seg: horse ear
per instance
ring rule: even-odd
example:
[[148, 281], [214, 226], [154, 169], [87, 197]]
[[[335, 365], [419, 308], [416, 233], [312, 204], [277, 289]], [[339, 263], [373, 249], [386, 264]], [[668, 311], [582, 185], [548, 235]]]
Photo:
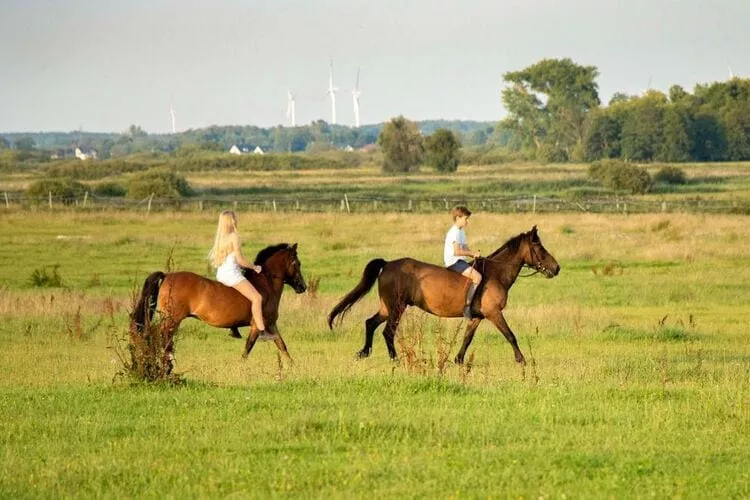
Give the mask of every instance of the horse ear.
[[291, 247], [291, 249], [295, 252], [296, 252], [298, 243], [294, 243]]

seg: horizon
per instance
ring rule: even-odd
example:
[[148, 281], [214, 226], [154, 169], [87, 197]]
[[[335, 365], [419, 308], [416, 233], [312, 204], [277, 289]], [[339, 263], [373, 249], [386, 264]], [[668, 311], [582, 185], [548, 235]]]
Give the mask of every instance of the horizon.
[[597, 66], [600, 99], [605, 104], [616, 91], [636, 96], [648, 88], [665, 92], [675, 83], [692, 92], [695, 86], [750, 74], [746, 48], [750, 43], [744, 20], [750, 18], [750, 2], [721, 0], [707, 8], [701, 1], [634, 0], [625, 5], [604, 5], [594, 0], [580, 0], [574, 5], [559, 5], [552, 0], [521, 3], [478, 0], [468, 5], [454, 0], [415, 0], [406, 4], [373, 5], [362, 1], [323, 0], [313, 5], [301, 0], [218, 1], [210, 5], [184, 6], [176, 0], [93, 5], [77, 0], [55, 5], [37, 0], [8, 0], [0, 23], [0, 43], [9, 48], [0, 55], [5, 78], [0, 78], [0, 128], [5, 134], [78, 132], [120, 134], [134, 123], [150, 134], [171, 134], [170, 108], [174, 106], [177, 133], [210, 127], [255, 126], [260, 128], [289, 127], [287, 89], [295, 95], [296, 123], [303, 127], [319, 119], [331, 124], [331, 103], [328, 96], [329, 62], [333, 62], [337, 125], [353, 126], [352, 90], [359, 67], [362, 126], [375, 126], [401, 114], [412, 121], [469, 121], [497, 123], [506, 115], [500, 99], [504, 73], [523, 69], [545, 58], [571, 58], [576, 64]]

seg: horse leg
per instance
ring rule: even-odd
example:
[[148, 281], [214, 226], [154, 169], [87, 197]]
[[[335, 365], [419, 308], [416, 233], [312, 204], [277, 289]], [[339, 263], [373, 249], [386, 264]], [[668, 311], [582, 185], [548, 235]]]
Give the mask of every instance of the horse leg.
[[231, 327], [230, 330], [230, 334], [229, 334], [231, 337], [241, 339], [242, 337], [237, 327]]
[[404, 311], [405, 307], [397, 307], [392, 310], [387, 320], [387, 322], [383, 332], [384, 337], [390, 358], [394, 361], [397, 360], [397, 354], [394, 343], [395, 336], [399, 323], [400, 318]]
[[384, 304], [381, 303], [381, 309], [375, 314], [365, 321], [365, 328], [366, 332], [365, 344], [362, 350], [357, 353], [358, 358], [364, 358], [369, 357], [372, 351], [373, 340], [375, 331], [379, 325], [386, 321], [388, 315], [388, 311]]
[[462, 346], [454, 360], [455, 364], [463, 364], [465, 354], [468, 348], [473, 340], [474, 335], [479, 325], [483, 318], [475, 318], [470, 320], [466, 329]]
[[247, 338], [245, 347], [244, 352], [242, 356], [243, 358], [247, 358], [254, 346], [257, 340], [259, 335], [259, 331], [256, 327], [254, 323], [250, 326], [250, 331]]
[[526, 363], [524, 355], [520, 351], [516, 338], [514, 334], [508, 325], [501, 310], [489, 315], [487, 318], [500, 330], [511, 345], [514, 352], [516, 362], [525, 365]]
[[274, 342], [277, 347], [281, 352], [287, 360], [290, 365], [293, 365], [293, 360], [288, 352], [287, 347], [281, 336], [277, 326], [274, 324], [267, 327], [268, 332], [272, 334]]

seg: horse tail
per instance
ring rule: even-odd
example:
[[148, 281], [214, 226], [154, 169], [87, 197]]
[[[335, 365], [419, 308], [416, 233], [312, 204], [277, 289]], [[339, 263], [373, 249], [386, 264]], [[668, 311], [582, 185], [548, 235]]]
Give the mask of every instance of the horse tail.
[[333, 329], [333, 323], [336, 317], [344, 314], [358, 301], [369, 292], [372, 287], [377, 280], [383, 268], [387, 263], [384, 259], [378, 258], [370, 261], [366, 266], [360, 281], [333, 309], [329, 315], [328, 322], [329, 328]]
[[136, 332], [141, 333], [154, 314], [156, 308], [156, 304], [160, 287], [166, 275], [160, 271], [156, 271], [149, 275], [144, 282], [141, 294], [131, 315], [131, 328], [134, 328]]

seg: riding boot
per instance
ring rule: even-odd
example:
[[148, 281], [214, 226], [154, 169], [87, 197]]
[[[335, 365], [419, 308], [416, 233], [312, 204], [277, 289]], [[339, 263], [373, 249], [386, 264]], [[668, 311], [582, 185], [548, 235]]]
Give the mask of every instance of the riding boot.
[[470, 319], [472, 318], [471, 305], [475, 294], [477, 289], [477, 285], [472, 282], [469, 287], [466, 296], [466, 300], [463, 314], [465, 318]]

